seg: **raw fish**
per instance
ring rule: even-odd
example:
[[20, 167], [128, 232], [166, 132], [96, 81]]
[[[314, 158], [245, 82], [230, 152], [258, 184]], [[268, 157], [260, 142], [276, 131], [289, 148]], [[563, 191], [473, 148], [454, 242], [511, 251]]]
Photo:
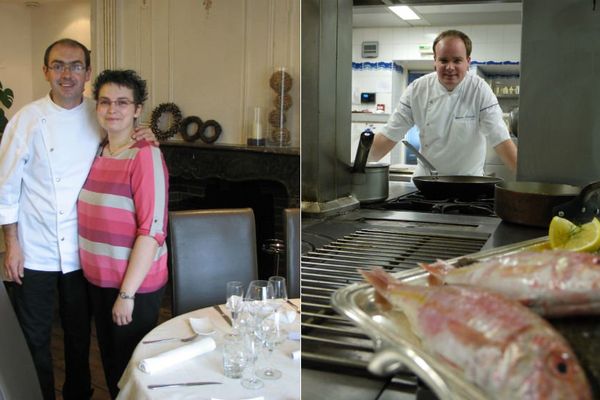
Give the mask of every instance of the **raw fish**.
[[590, 253], [551, 250], [538, 252], [522, 252], [495, 257], [463, 267], [458, 268], [444, 261], [438, 261], [432, 264], [419, 264], [430, 273], [430, 284], [440, 283], [474, 285], [487, 288], [501, 293], [508, 297], [519, 301], [541, 315], [552, 317], [600, 313], [600, 256]]
[[400, 309], [406, 316], [413, 331], [420, 339], [424, 350], [441, 358], [462, 371], [466, 379], [476, 385], [491, 399], [549, 400], [568, 399], [592, 399], [591, 392], [584, 373], [568, 344], [546, 321], [522, 305], [497, 293], [474, 286], [452, 285], [431, 287], [403, 284], [378, 267], [371, 271], [361, 271], [363, 275], [375, 288], [385, 305]]

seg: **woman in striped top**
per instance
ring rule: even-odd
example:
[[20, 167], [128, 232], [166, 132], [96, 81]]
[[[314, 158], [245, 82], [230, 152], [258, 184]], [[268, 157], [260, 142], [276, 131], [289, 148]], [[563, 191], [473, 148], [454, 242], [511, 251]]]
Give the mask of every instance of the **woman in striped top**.
[[84, 274], [90, 284], [90, 292], [104, 371], [111, 397], [115, 398], [118, 393], [117, 384], [137, 344], [157, 323], [161, 300], [168, 277], [166, 236], [168, 184], [168, 172], [160, 150], [146, 141], [134, 142], [131, 136], [147, 96], [146, 83], [132, 70], [106, 70], [98, 76], [93, 87], [98, 122], [107, 131], [108, 139], [100, 148], [78, 199], [78, 220], [80, 259]]

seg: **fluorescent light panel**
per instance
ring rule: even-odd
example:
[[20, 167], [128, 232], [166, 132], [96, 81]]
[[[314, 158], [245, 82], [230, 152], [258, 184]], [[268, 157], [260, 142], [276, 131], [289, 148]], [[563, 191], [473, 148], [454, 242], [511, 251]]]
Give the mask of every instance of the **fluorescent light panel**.
[[419, 20], [420, 18], [410, 7], [406, 6], [390, 6], [389, 9], [393, 12], [399, 17], [404, 20]]

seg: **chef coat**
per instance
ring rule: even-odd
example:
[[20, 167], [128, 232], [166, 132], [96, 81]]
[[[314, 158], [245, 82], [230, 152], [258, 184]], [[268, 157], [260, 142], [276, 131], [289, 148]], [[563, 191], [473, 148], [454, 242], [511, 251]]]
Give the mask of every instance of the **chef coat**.
[[[486, 155], [486, 138], [492, 148], [511, 137], [502, 118], [502, 111], [494, 94], [485, 81], [472, 73], [467, 73], [464, 78], [453, 91], [448, 91], [439, 81], [435, 71], [418, 79], [410, 84], [401, 97], [398, 105], [382, 131], [385, 136], [396, 142], [400, 141], [406, 132], [414, 125], [418, 126], [422, 153], [433, 165], [440, 175], [484, 175], [484, 166]], [[419, 161], [413, 176], [430, 175], [430, 170]]]
[[25, 267], [32, 270], [69, 272], [79, 269], [76, 202], [80, 191], [86, 179], [103, 134], [97, 122], [94, 109], [96, 104], [87, 98], [77, 107], [69, 110], [59, 107], [47, 96], [27, 105], [12, 118], [6, 128], [0, 146], [0, 226], [18, 222], [18, 238], [23, 251]]

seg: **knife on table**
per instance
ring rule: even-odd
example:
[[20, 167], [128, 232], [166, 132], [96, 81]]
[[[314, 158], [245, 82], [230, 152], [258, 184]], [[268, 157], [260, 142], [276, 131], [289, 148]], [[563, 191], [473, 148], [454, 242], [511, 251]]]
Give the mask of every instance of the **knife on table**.
[[226, 315], [220, 307], [219, 305], [214, 305], [213, 307], [222, 317], [230, 326], [232, 326], [232, 322], [230, 318]]
[[207, 385], [218, 384], [222, 384], [222, 382], [183, 382], [185, 383], [180, 383], [160, 384], [156, 384], [148, 385], [147, 388], [152, 390], [153, 389], [170, 387], [191, 386]]
[[286, 300], [286, 304], [287, 303], [298, 313], [300, 313], [301, 312], [298, 306], [297, 306], [289, 300]]

